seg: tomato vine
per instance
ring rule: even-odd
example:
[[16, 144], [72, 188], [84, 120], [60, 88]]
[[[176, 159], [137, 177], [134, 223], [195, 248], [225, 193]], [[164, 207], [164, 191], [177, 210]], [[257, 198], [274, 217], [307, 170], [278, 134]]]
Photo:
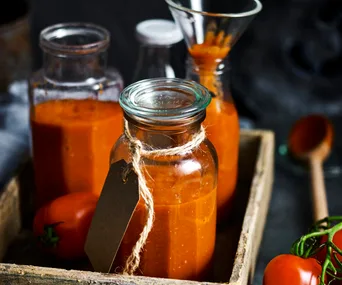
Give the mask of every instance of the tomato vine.
[[[333, 242], [333, 238], [336, 233], [342, 229], [342, 216], [331, 216], [316, 222], [312, 227], [307, 234], [298, 239], [292, 246], [291, 250], [291, 254], [301, 257], [306, 258], [312, 257], [317, 255], [317, 253], [326, 248], [326, 252], [324, 261], [322, 263], [322, 271], [320, 279], [320, 285], [326, 285], [326, 275], [331, 276], [333, 280], [342, 280], [342, 264], [338, 257], [338, 255], [342, 256], [342, 250]], [[327, 235], [327, 241], [322, 244], [322, 237]]]

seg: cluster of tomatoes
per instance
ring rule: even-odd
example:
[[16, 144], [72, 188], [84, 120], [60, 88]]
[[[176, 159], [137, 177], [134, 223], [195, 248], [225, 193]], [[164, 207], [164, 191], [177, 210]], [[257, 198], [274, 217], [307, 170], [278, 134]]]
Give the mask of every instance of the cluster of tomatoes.
[[99, 197], [89, 192], [78, 192], [62, 196], [48, 203], [38, 210], [35, 216], [33, 226], [33, 231], [38, 241], [41, 248], [57, 257], [61, 259], [72, 260], [80, 259], [86, 256], [84, 251], [84, 247], [91, 221], [94, 214], [97, 203]]
[[[337, 280], [328, 274], [326, 274], [324, 283], [321, 282], [322, 268], [327, 258], [330, 258], [335, 268], [341, 268], [339, 262], [342, 262], [342, 256], [333, 250], [331, 252], [331, 256], [327, 255], [327, 251], [326, 247], [323, 247], [318, 253], [311, 257], [307, 258], [300, 257], [292, 254], [283, 254], [275, 257], [269, 262], [264, 272], [263, 285], [319, 285], [323, 284], [330, 285], [342, 285], [342, 281], [338, 280], [338, 278], [342, 278], [342, 272], [336, 272]], [[342, 249], [342, 230], [336, 232], [333, 238], [333, 243], [340, 249]], [[325, 243], [328, 237], [324, 236], [321, 240], [321, 244]]]

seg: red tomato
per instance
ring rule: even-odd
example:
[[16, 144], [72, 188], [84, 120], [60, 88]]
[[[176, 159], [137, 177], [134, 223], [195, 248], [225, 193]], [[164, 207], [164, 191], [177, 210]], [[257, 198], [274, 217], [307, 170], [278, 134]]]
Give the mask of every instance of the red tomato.
[[85, 241], [96, 206], [99, 197], [89, 192], [77, 192], [62, 196], [45, 205], [37, 211], [34, 219], [33, 228], [34, 234], [39, 240], [39, 244], [47, 251], [53, 254], [59, 258], [71, 260], [81, 258], [85, 256], [84, 247]]
[[[342, 230], [338, 230], [340, 231], [336, 232], [333, 238], [333, 243], [340, 249], [342, 249]], [[322, 264], [325, 260], [326, 256], [326, 247], [325, 247], [317, 254], [317, 258]], [[328, 237], [327, 236], [323, 236], [321, 242], [321, 243], [325, 243], [326, 242]], [[336, 254], [337, 257], [340, 262], [342, 262], [342, 257], [340, 254]], [[337, 267], [339, 266], [332, 255], [333, 264]], [[333, 250], [332, 254], [336, 253], [337, 252]]]
[[[333, 241], [336, 246], [341, 249], [342, 249], [342, 230], [336, 232], [333, 238]], [[324, 247], [320, 250], [315, 258], [323, 265], [324, 260], [325, 261], [327, 249], [328, 248]], [[340, 262], [342, 262], [342, 256], [339, 254], [335, 252], [337, 251], [332, 250], [332, 254], [331, 258], [334, 266], [337, 268], [339, 268], [339, 266], [335, 259], [334, 255], [336, 254], [337, 257]], [[331, 283], [331, 285], [338, 284], [342, 285], [342, 281], [335, 280], [335, 281]], [[321, 240], [321, 243], [325, 243], [326, 242], [328, 237], [327, 236], [323, 236]], [[328, 280], [330, 280], [333, 278], [329, 276], [328, 275]], [[342, 274], [338, 274], [337, 276], [342, 277]]]
[[312, 258], [305, 259], [294, 255], [288, 254], [284, 254], [276, 257], [269, 262], [264, 272], [263, 285], [319, 285], [320, 283], [321, 266], [316, 259]]

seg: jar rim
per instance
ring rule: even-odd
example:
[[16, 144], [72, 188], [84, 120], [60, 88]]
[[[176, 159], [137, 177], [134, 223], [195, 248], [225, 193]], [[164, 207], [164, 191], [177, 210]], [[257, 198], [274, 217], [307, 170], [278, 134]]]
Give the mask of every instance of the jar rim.
[[92, 23], [80, 22], [69, 22], [67, 23], [60, 23], [53, 25], [47, 27], [40, 32], [40, 47], [46, 52], [57, 54], [65, 54], [82, 55], [100, 52], [108, 48], [110, 40], [110, 32], [103, 27]]
[[152, 78], [138, 81], [126, 87], [120, 94], [119, 102], [125, 113], [144, 120], [171, 122], [191, 118], [204, 111], [211, 101], [211, 96], [207, 88], [194, 81], [190, 80], [175, 78]]

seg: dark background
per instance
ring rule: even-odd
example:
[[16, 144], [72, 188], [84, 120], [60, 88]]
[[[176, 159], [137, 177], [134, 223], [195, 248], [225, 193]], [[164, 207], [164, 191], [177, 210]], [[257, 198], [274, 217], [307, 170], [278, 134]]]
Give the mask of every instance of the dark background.
[[[328, 115], [340, 115], [342, 107], [342, 84], [340, 79], [342, 75], [342, 0], [281, 0], [275, 1], [263, 0], [263, 11], [257, 15], [230, 54], [233, 97], [237, 104], [239, 112], [256, 120], [266, 117], [282, 115], [298, 116], [312, 112], [322, 112]], [[140, 21], [153, 18], [173, 19], [164, 0], [126, 0], [122, 1], [116, 0], [28, 0], [31, 13], [31, 38], [34, 70], [40, 68], [42, 63], [42, 55], [38, 45], [40, 30], [55, 23], [82, 21], [95, 23], [106, 27], [111, 33], [108, 64], [119, 69], [123, 76], [126, 85], [130, 83], [137, 61], [139, 45], [135, 38], [135, 26]], [[0, 11], [0, 22], [5, 22], [25, 13], [24, 0], [13, 0], [7, 3], [9, 7]], [[178, 77], [184, 77], [184, 64], [186, 50], [183, 40], [172, 49], [172, 61]], [[212, 0], [209, 6], [212, 11], [225, 11], [238, 10], [238, 6], [244, 6], [248, 0], [226, 1]]]
[[[132, 0], [125, 0], [121, 1], [115, 0], [66, 0], [56, 1], [36, 0], [32, 2], [32, 29], [33, 51], [35, 59], [34, 67], [37, 68], [41, 65], [41, 54], [38, 45], [39, 31], [49, 25], [61, 22], [74, 22], [79, 21], [92, 22], [103, 26], [109, 30], [111, 34], [111, 44], [108, 51], [109, 53], [108, 64], [119, 69], [123, 76], [126, 84], [130, 83], [134, 70], [138, 55], [138, 51], [139, 45], [135, 38], [135, 25], [141, 21], [152, 18], [157, 18], [172, 19], [171, 15], [166, 4], [163, 0], [150, 0], [146, 1]], [[180, 64], [185, 55], [185, 46], [183, 42], [176, 46], [176, 53], [173, 51], [173, 57], [179, 59], [175, 61], [177, 71], [180, 77], [184, 72]]]
[[[135, 38], [135, 27], [138, 22], [152, 18], [173, 19], [164, 0], [149, 0], [145, 1], [135, 0], [58, 0], [31, 0], [32, 12], [32, 38], [34, 61], [34, 68], [39, 68], [41, 64], [41, 53], [38, 46], [39, 38], [39, 32], [47, 26], [62, 22], [75, 22], [79, 21], [92, 22], [103, 26], [109, 30], [112, 36], [111, 43], [109, 50], [109, 64], [118, 68], [122, 74], [127, 85], [132, 82], [131, 81], [137, 59], [139, 46]], [[184, 63], [186, 52], [184, 41], [176, 45], [172, 53], [172, 60], [176, 70], [178, 77], [184, 77]], [[238, 11], [239, 6], [244, 6], [247, 0], [233, 1], [220, 1], [216, 0], [210, 2], [210, 9], [213, 11], [232, 11], [231, 9]]]

